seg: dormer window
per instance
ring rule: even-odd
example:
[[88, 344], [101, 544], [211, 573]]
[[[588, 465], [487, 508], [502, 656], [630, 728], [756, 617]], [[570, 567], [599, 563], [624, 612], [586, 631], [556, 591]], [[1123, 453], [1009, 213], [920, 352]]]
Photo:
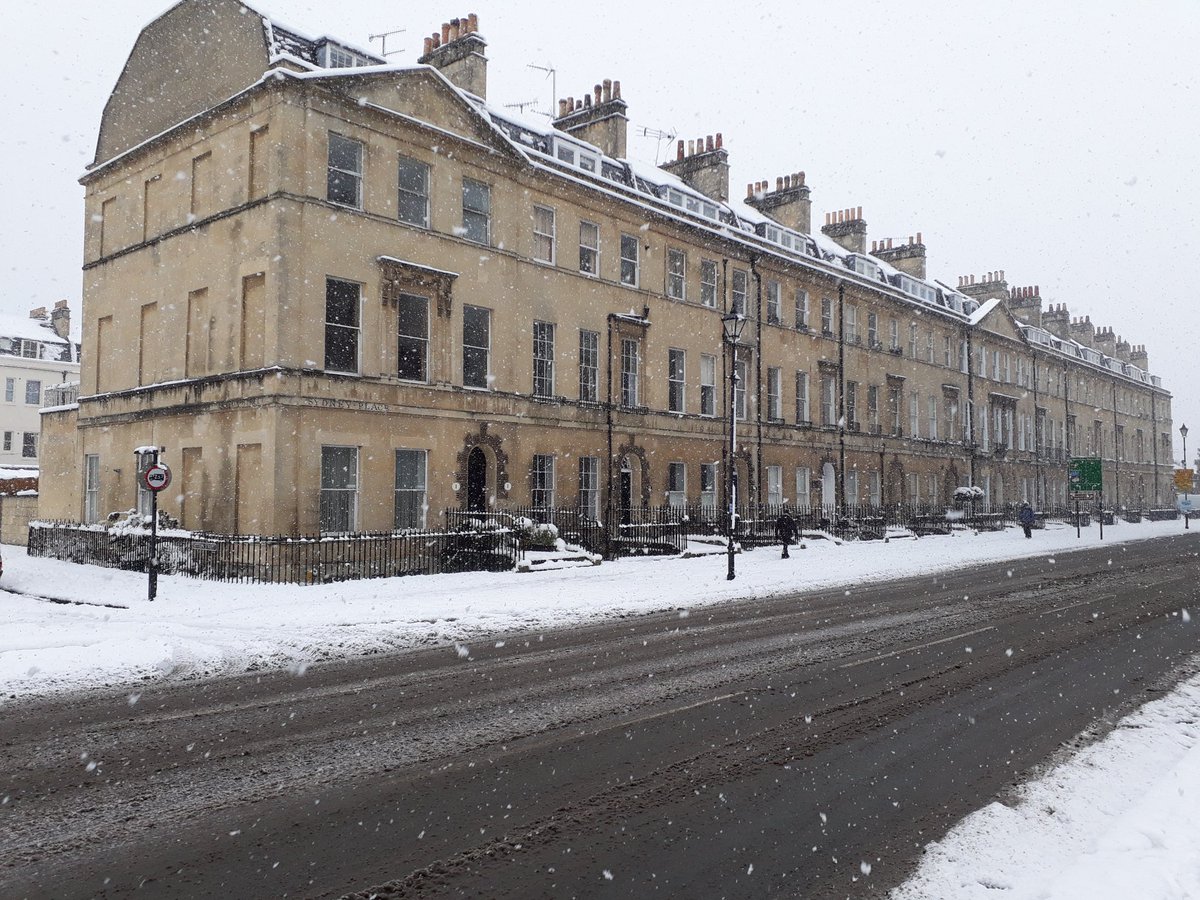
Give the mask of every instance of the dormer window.
[[554, 154], [559, 161], [566, 164], [594, 174], [599, 170], [600, 164], [599, 156], [584, 147], [559, 139], [554, 140]]
[[362, 55], [333, 43], [325, 43], [320, 46], [317, 53], [318, 63], [324, 68], [350, 68], [377, 64], [377, 60], [370, 59]]

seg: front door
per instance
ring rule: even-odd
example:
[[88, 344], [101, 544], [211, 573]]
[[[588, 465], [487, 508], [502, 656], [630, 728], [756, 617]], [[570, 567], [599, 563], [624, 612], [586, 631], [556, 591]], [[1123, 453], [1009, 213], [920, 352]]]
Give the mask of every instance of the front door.
[[472, 511], [481, 512], [487, 510], [487, 466], [485, 454], [478, 446], [471, 450], [468, 459], [467, 482], [467, 508]]
[[632, 491], [632, 471], [625, 469], [620, 472], [620, 520], [622, 524], [630, 524], [630, 511], [633, 502]]

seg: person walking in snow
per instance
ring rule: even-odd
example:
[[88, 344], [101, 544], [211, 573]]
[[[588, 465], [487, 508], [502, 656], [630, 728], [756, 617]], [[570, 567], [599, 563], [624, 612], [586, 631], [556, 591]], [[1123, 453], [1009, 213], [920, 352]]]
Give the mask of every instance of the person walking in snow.
[[797, 529], [795, 521], [785, 509], [779, 516], [775, 524], [775, 530], [777, 539], [782, 543], [782, 553], [781, 558], [785, 559], [789, 558], [789, 546], [795, 537]]
[[1024, 536], [1028, 539], [1032, 537], [1031, 531], [1035, 518], [1033, 510], [1028, 502], [1023, 502], [1018, 515], [1018, 519], [1024, 531]]

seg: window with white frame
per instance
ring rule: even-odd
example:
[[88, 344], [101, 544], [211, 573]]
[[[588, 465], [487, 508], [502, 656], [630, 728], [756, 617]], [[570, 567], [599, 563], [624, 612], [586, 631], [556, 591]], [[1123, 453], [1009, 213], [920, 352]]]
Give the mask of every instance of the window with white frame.
[[421, 227], [429, 228], [429, 165], [404, 157], [400, 157], [398, 169], [399, 192], [398, 197], [398, 217], [400, 221]]
[[83, 519], [85, 524], [93, 524], [99, 521], [100, 472], [99, 455], [95, 454], [86, 454], [85, 458], [84, 475], [84, 502]]
[[900, 351], [899, 332], [899, 324], [897, 319], [893, 317], [889, 321], [889, 325], [890, 349], [894, 352]]
[[952, 350], [953, 344], [953, 340], [951, 335], [943, 335], [943, 365], [949, 368], [952, 364], [953, 354]]
[[554, 359], [554, 336], [555, 326], [550, 323], [535, 321], [533, 325], [533, 393], [535, 397], [549, 398], [554, 396], [555, 382]]
[[462, 236], [471, 241], [486, 245], [490, 244], [491, 199], [490, 194], [490, 185], [464, 177], [462, 184]]
[[908, 491], [908, 501], [914, 503], [919, 503], [921, 499], [920, 474], [909, 472], [906, 476]]
[[882, 505], [881, 487], [882, 480], [880, 471], [874, 470], [870, 472], [869, 481], [869, 504], [877, 508]]
[[833, 302], [831, 297], [822, 297], [821, 302], [821, 330], [823, 335], [829, 337], [833, 336]]
[[683, 349], [670, 348], [669, 352], [668, 367], [668, 408], [670, 412], [681, 413], [685, 412], [686, 355]]
[[700, 468], [700, 505], [706, 509], [715, 509], [716, 503], [717, 463], [701, 463]]
[[13, 435], [13, 431], [3, 431], [3, 451], [8, 452], [12, 451]]
[[555, 260], [555, 209], [534, 205], [533, 210], [533, 239], [534, 259], [543, 262], [553, 264]]
[[778, 281], [768, 280], [766, 283], [766, 303], [767, 321], [771, 324], [779, 324], [781, 320], [781, 285]]
[[918, 392], [914, 390], [910, 395], [909, 412], [909, 424], [910, 428], [909, 433], [914, 438], [920, 437], [919, 428], [919, 422], [920, 404]]
[[810, 493], [811, 471], [808, 467], [797, 467], [795, 471], [795, 505], [802, 509], [807, 508], [810, 504]]
[[681, 462], [671, 462], [668, 466], [668, 483], [667, 496], [668, 504], [673, 507], [682, 507], [687, 503], [686, 482], [686, 465]]
[[783, 420], [782, 411], [782, 369], [777, 367], [769, 367], [767, 371], [767, 416], [770, 421], [779, 422]]
[[735, 409], [735, 415], [738, 420], [743, 420], [747, 418], [747, 401], [748, 371], [747, 361], [739, 359], [736, 364]]
[[799, 330], [807, 330], [809, 326], [809, 296], [807, 291], [798, 289], [795, 294], [795, 327]]
[[355, 283], [332, 278], [326, 278], [326, 302], [324, 367], [327, 371], [358, 374], [359, 368], [361, 286]]
[[639, 283], [639, 238], [622, 233], [620, 241], [620, 280], [622, 284], [633, 287], [637, 287]]
[[625, 408], [636, 408], [639, 404], [639, 341], [630, 339], [623, 339], [621, 345], [621, 406]]
[[426, 524], [427, 496], [426, 491], [427, 467], [427, 450], [397, 449], [395, 456], [394, 529], [424, 528]]
[[718, 267], [717, 261], [708, 259], [702, 259], [700, 269], [700, 301], [704, 306], [715, 308], [717, 304]]
[[579, 483], [578, 508], [587, 518], [594, 521], [599, 519], [599, 504], [600, 500], [599, 479], [599, 457], [579, 457]]
[[731, 278], [731, 312], [745, 316], [747, 307], [748, 275], [744, 270], [734, 269]]
[[938, 408], [939, 402], [937, 396], [931, 395], [928, 399], [928, 437], [932, 440], [938, 440]]
[[783, 490], [783, 470], [782, 466], [776, 465], [769, 465], [766, 467], [767, 475], [767, 505], [780, 506], [784, 503]]
[[850, 468], [845, 471], [845, 480], [844, 489], [846, 502], [852, 506], [856, 506], [859, 502], [859, 481], [857, 469]]
[[40, 379], [28, 379], [25, 384], [25, 404], [37, 406], [40, 405], [42, 397], [42, 384]]
[[811, 423], [809, 403], [809, 380], [807, 372], [797, 371], [795, 381], [795, 407], [796, 423], [800, 425], [807, 425]]
[[877, 385], [869, 385], [867, 388], [867, 418], [869, 429], [871, 433], [878, 433], [880, 429], [879, 394], [879, 389]]
[[597, 224], [581, 220], [579, 228], [579, 272], [593, 276], [599, 275], [600, 248], [600, 230]]
[[926, 360], [932, 364], [935, 362], [935, 340], [933, 331], [931, 329], [926, 336]]
[[10, 377], [5, 379], [5, 402], [13, 402], [15, 397], [15, 378]]
[[908, 355], [912, 358], [916, 359], [918, 350], [918, 327], [916, 323], [910, 323], [909, 331], [908, 350]]
[[716, 412], [716, 356], [703, 353], [700, 358], [700, 414], [704, 416], [715, 416]]
[[891, 422], [892, 433], [898, 437], [902, 432], [903, 402], [903, 389], [901, 385], [889, 384], [888, 389], [888, 404]]
[[599, 332], [587, 330], [579, 330], [579, 400], [586, 402], [598, 402], [598, 358]]
[[852, 344], [856, 344], [859, 342], [858, 327], [857, 307], [853, 305], [846, 305], [844, 312], [844, 333], [845, 341]]
[[876, 348], [880, 347], [878, 332], [878, 316], [876, 312], [872, 311], [868, 311], [867, 319], [868, 341], [868, 346], [872, 348]]
[[491, 310], [481, 307], [463, 306], [463, 387], [490, 388], [490, 362]]
[[24, 432], [23, 437], [22, 458], [35, 459], [37, 456], [37, 451], [39, 434], [35, 432]]
[[327, 175], [327, 198], [330, 202], [353, 208], [362, 208], [363, 143], [330, 131], [328, 138]]
[[358, 447], [322, 446], [321, 452], [319, 528], [322, 533], [340, 533], [354, 531], [356, 527], [358, 490]]
[[676, 248], [668, 248], [667, 255], [666, 281], [665, 290], [667, 297], [678, 300], [684, 300], [686, 291], [686, 255], [684, 251]]
[[859, 428], [859, 424], [857, 403], [858, 391], [858, 383], [854, 381], [847, 381], [845, 387], [845, 395], [846, 428], [856, 432]]
[[531, 505], [537, 509], [551, 509], [554, 505], [555, 479], [555, 463], [554, 456], [549, 454], [534, 454], [531, 473]]
[[406, 294], [401, 294], [398, 299], [398, 337], [397, 374], [400, 379], [424, 382], [428, 379], [428, 347], [429, 341], [428, 298]]

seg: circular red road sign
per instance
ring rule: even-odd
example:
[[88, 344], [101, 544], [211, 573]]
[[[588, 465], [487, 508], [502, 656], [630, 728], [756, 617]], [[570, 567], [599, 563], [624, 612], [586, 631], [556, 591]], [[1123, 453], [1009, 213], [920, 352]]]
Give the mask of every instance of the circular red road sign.
[[143, 479], [145, 486], [150, 490], [154, 492], [159, 492], [166, 488], [171, 482], [171, 471], [167, 465], [160, 463], [156, 463], [148, 468], [144, 474]]

